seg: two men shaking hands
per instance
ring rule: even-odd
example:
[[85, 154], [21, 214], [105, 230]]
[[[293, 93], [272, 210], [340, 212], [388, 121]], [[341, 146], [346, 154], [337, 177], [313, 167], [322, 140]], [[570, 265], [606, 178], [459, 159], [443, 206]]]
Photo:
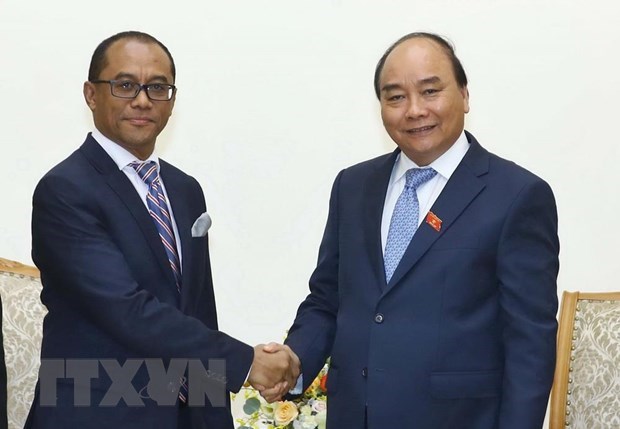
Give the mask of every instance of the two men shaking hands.
[[298, 378], [301, 372], [301, 364], [299, 359], [289, 346], [272, 343], [265, 345], [261, 344], [254, 347], [254, 361], [248, 378], [248, 382], [261, 393], [262, 396], [269, 402], [273, 402], [281, 399], [283, 395], [292, 390], [296, 387]]
[[[226, 363], [223, 392], [236, 392], [248, 381], [269, 401], [304, 391], [330, 355], [328, 429], [373, 429], [405, 426], [413, 419], [418, 428], [519, 429], [541, 427], [553, 376], [555, 352], [558, 260], [557, 213], [550, 185], [530, 172], [485, 150], [463, 126], [470, 100], [466, 74], [449, 41], [432, 33], [410, 33], [393, 44], [377, 63], [374, 84], [385, 129], [398, 147], [391, 153], [342, 170], [334, 182], [327, 223], [307, 298], [302, 303], [284, 344], [250, 345], [224, 334], [218, 328], [206, 226], [191, 227], [207, 210], [202, 189], [195, 179], [154, 155], [156, 139], [171, 116], [177, 93], [175, 62], [165, 45], [148, 34], [129, 30], [102, 41], [93, 54], [83, 93], [96, 125], [80, 148], [46, 174], [38, 184], [33, 197], [32, 256], [42, 275], [42, 301], [48, 310], [43, 327], [42, 359], [85, 359], [149, 357], [198, 359], [202, 364], [218, 358]], [[143, 406], [77, 407], [74, 399], [80, 387], [60, 382], [55, 392], [57, 407], [43, 407], [39, 382], [26, 429], [78, 428], [233, 428], [229, 406], [190, 407], [181, 399], [172, 407], [145, 400]], [[85, 392], [95, 403], [109, 383], [100, 380]]]

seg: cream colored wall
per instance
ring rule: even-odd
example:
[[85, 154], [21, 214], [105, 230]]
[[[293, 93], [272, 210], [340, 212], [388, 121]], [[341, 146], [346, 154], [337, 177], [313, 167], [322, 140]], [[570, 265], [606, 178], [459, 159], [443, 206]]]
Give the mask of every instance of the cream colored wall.
[[620, 266], [615, 255], [620, 232], [616, 224], [620, 210], [617, 130], [620, 94], [620, 60], [618, 55], [620, 3], [611, 0], [577, 1], [515, 0], [423, 1], [401, 0], [307, 0], [164, 2], [159, 0], [111, 1], [104, 2], [0, 0], [0, 126], [2, 202], [0, 256], [30, 262], [30, 198], [38, 178], [80, 144], [92, 123], [80, 93], [92, 51], [103, 38], [128, 28], [150, 32], [168, 45], [177, 62], [179, 91], [173, 119], [159, 141], [160, 155], [195, 176], [204, 187], [213, 221], [211, 232], [212, 255], [221, 326], [225, 331], [250, 343], [281, 339], [305, 293], [324, 225], [331, 182], [341, 168], [391, 150], [393, 146], [382, 127], [372, 89], [372, 77], [376, 61], [391, 41], [412, 30], [429, 30], [449, 36], [454, 42], [470, 78], [471, 109], [466, 125], [488, 149], [520, 163], [550, 181], [558, 201], [562, 247], [559, 290], [616, 290]]

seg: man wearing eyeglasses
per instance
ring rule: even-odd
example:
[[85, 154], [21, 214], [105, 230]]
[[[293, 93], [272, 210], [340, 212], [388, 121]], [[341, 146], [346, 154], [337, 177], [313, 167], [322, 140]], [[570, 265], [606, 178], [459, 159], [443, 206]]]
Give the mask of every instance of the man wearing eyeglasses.
[[45, 175], [34, 192], [32, 227], [33, 240], [32, 257], [41, 272], [43, 287], [41, 298], [49, 311], [44, 322], [39, 380], [26, 428], [232, 428], [228, 391], [237, 391], [246, 380], [260, 388], [289, 389], [299, 374], [299, 361], [287, 347], [279, 346], [277, 353], [265, 353], [262, 344], [253, 348], [218, 331], [208, 247], [205, 200], [198, 181], [154, 155], [156, 140], [172, 113], [176, 94], [174, 61], [167, 47], [150, 35], [138, 32], [122, 32], [103, 41], [93, 53], [88, 79], [83, 88], [84, 97], [93, 114], [95, 128], [79, 149]]

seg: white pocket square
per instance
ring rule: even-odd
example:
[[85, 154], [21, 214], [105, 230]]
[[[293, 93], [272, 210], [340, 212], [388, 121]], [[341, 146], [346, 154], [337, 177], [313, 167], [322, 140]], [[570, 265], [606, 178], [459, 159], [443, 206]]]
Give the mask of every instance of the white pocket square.
[[207, 212], [205, 212], [199, 216], [194, 223], [191, 230], [192, 237], [202, 237], [206, 236], [207, 232], [211, 226], [212, 222], [211, 218]]

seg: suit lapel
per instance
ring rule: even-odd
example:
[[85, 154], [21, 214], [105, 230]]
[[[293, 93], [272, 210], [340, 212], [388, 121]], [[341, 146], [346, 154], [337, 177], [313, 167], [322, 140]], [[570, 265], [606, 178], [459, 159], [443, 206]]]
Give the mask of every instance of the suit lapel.
[[192, 249], [191, 224], [193, 221], [189, 204], [189, 199], [183, 195], [186, 190], [181, 175], [165, 161], [160, 160], [160, 173], [166, 189], [169, 201], [179, 235], [182, 254], [182, 272], [181, 297], [181, 310], [184, 310], [188, 303], [188, 299], [192, 296], [191, 292], [191, 287], [195, 282], [191, 280], [194, 272], [194, 262]]
[[471, 146], [465, 156], [448, 181], [446, 185], [430, 210], [442, 221], [441, 228], [439, 232], [424, 221], [417, 230], [393, 275], [385, 291], [386, 293], [399, 282], [407, 272], [411, 270], [421, 257], [426, 253], [436, 240], [440, 238], [473, 200], [485, 187], [485, 182], [479, 178], [488, 172], [489, 157], [487, 151], [481, 147], [472, 135], [465, 132]]
[[386, 288], [385, 272], [383, 258], [383, 251], [381, 239], [381, 228], [383, 209], [389, 181], [399, 149], [388, 155], [381, 163], [369, 176], [365, 185], [363, 198], [365, 202], [364, 211], [364, 235], [371, 265], [377, 279], [376, 283], [382, 291]]
[[120, 170], [116, 164], [107, 154], [99, 144], [89, 134], [85, 142], [81, 147], [81, 151], [95, 169], [103, 175], [107, 183], [120, 198], [135, 219], [138, 226], [142, 232], [158, 264], [173, 286], [174, 284], [174, 278], [166, 255], [156, 228], [150, 215], [135, 189], [125, 174]]

